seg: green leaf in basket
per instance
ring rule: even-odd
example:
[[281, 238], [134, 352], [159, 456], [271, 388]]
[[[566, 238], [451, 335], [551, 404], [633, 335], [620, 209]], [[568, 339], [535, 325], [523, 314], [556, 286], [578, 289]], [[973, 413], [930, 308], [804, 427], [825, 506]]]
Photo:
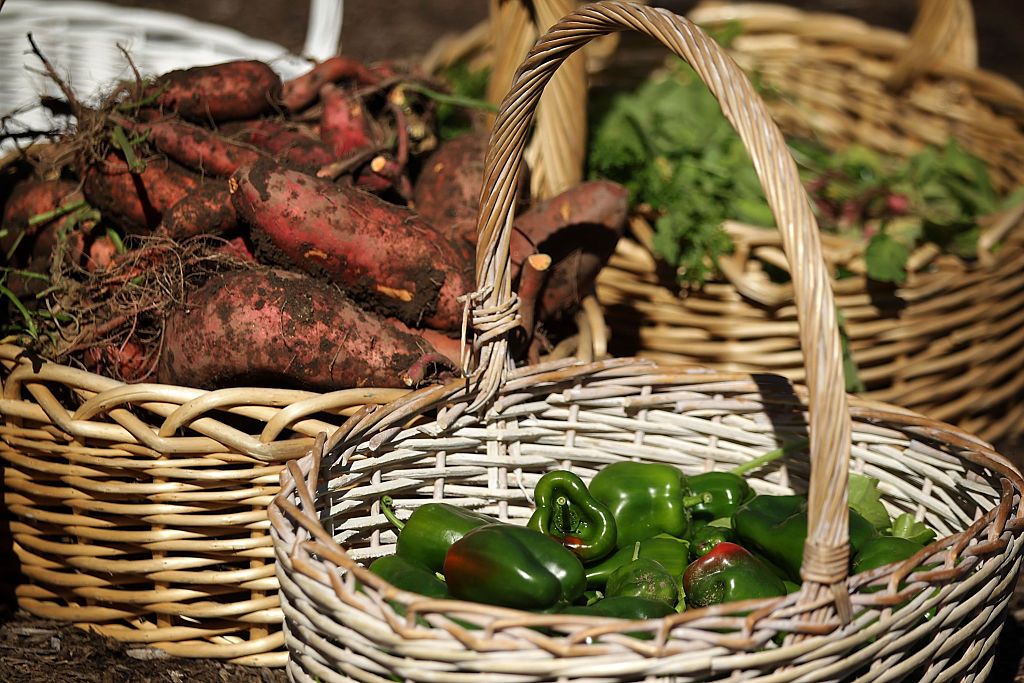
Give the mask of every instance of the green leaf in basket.
[[925, 523], [916, 520], [912, 513], [903, 513], [895, 518], [893, 521], [890, 535], [897, 537], [904, 538], [913, 542], [925, 545], [934, 540], [936, 535], [934, 530], [930, 529]]
[[874, 280], [885, 282], [901, 283], [905, 281], [907, 276], [907, 261], [910, 253], [907, 247], [889, 235], [885, 232], [877, 232], [869, 241], [864, 254], [868, 277]]
[[846, 327], [846, 323], [845, 316], [837, 306], [836, 310], [837, 322], [839, 329], [845, 385], [845, 391], [853, 393], [863, 392], [866, 388], [864, 383], [859, 375], [859, 369], [850, 348], [850, 339]]
[[863, 516], [879, 531], [884, 531], [890, 528], [893, 522], [881, 501], [879, 489], [879, 479], [854, 473], [850, 473], [849, 477], [848, 502], [849, 507]]

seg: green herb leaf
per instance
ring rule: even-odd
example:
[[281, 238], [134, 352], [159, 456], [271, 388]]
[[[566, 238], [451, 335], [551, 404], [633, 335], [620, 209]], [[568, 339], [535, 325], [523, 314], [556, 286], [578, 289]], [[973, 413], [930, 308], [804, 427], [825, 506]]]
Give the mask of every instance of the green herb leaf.
[[864, 254], [868, 277], [877, 281], [899, 283], [905, 282], [907, 275], [907, 262], [910, 252], [905, 246], [884, 232], [879, 232], [872, 236], [865, 250]]
[[891, 535], [898, 537], [905, 538], [909, 540], [922, 545], [926, 545], [935, 539], [935, 531], [931, 529], [924, 523], [916, 520], [912, 513], [904, 513], [895, 518], [892, 524]]
[[880, 532], [890, 528], [892, 521], [881, 500], [878, 488], [879, 480], [868, 476], [852, 473], [849, 476], [848, 503], [849, 507], [862, 515]]

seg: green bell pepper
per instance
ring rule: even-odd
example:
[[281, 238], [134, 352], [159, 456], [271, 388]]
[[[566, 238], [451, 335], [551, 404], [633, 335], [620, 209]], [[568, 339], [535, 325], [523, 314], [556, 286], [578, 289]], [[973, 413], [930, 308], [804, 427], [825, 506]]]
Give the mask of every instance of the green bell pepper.
[[705, 555], [709, 552], [720, 542], [731, 542], [735, 540], [735, 533], [730, 527], [706, 525], [697, 530], [691, 539], [688, 556], [690, 563]]
[[666, 602], [639, 597], [622, 596], [604, 598], [589, 605], [578, 605], [567, 607], [559, 612], [563, 614], [570, 614], [591, 615], [633, 620], [657, 619], [675, 613], [675, 609]]
[[755, 495], [749, 485], [742, 476], [729, 472], [712, 471], [689, 477], [686, 482], [693, 494], [709, 494], [710, 500], [706, 502], [699, 502], [690, 509], [694, 520], [708, 521], [731, 516], [741, 504], [751, 499]]
[[679, 575], [672, 573], [658, 561], [646, 558], [638, 558], [614, 571], [607, 581], [605, 593], [606, 598], [624, 596], [645, 598], [662, 601], [674, 606], [679, 602]]
[[556, 470], [545, 474], [538, 482], [534, 490], [536, 509], [526, 526], [550, 535], [575, 553], [585, 562], [601, 559], [614, 551], [616, 542], [616, 522], [609, 509], [590, 494], [585, 483], [574, 473], [564, 470]]
[[686, 540], [663, 534], [637, 542], [632, 546], [622, 548], [596, 565], [587, 566], [586, 571], [587, 588], [592, 589], [603, 590], [613, 572], [633, 561], [634, 557], [659, 561], [673, 576], [681, 576], [686, 566], [689, 544]]
[[663, 533], [682, 538], [686, 536], [690, 527], [690, 514], [687, 508], [708, 500], [708, 496], [693, 497], [684, 486], [684, 477], [679, 469], [667, 464], [624, 461], [612, 464], [600, 470], [591, 481], [589, 489], [593, 497], [609, 508], [615, 520], [616, 528], [616, 545], [620, 549]]
[[889, 564], [906, 560], [922, 549], [924, 545], [902, 537], [894, 536], [878, 536], [865, 542], [853, 557], [852, 572], [859, 573]]
[[699, 495], [705, 494], [710, 496], [710, 500], [693, 506], [691, 512], [693, 519], [699, 521], [711, 521], [715, 519], [730, 517], [739, 506], [753, 498], [755, 494], [744, 477], [746, 473], [760, 468], [780, 458], [789, 452], [806, 447], [807, 439], [799, 439], [787, 445], [762, 454], [727, 471], [712, 471], [689, 477], [686, 482], [693, 494]]
[[401, 590], [417, 593], [432, 598], [444, 598], [448, 597], [447, 585], [437, 577], [436, 573], [426, 567], [398, 554], [378, 558], [369, 565], [369, 571], [373, 572]]
[[556, 540], [538, 530], [507, 524], [497, 523], [478, 527], [469, 531], [450, 547], [444, 560], [444, 574], [450, 595], [455, 598], [521, 609], [545, 609], [560, 603], [572, 603], [583, 595], [586, 582], [583, 566], [578, 557]]
[[743, 547], [729, 542], [720, 542], [708, 553], [690, 564], [683, 576], [683, 585], [687, 606], [699, 608], [714, 604], [756, 598], [763, 598], [786, 595], [786, 587], [765, 563]]
[[435, 572], [442, 571], [446, 554], [451, 545], [472, 529], [499, 521], [490, 516], [445, 503], [427, 503], [415, 509], [409, 519], [403, 522], [397, 518], [392, 507], [393, 502], [390, 496], [384, 496], [381, 500], [382, 512], [399, 531], [396, 553]]
[[[769, 561], [784, 571], [787, 577], [796, 582], [801, 581], [800, 572], [808, 529], [807, 498], [801, 495], [772, 496], [759, 495], [739, 507], [731, 519], [738, 543], [762, 555]], [[849, 536], [852, 555], [867, 541], [878, 535], [873, 525], [852, 508], [849, 512]]]

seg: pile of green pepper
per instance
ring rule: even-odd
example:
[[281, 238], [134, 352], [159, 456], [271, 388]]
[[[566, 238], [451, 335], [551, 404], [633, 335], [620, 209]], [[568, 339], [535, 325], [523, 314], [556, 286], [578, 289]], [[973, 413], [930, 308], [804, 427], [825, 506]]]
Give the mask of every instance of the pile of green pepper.
[[[417, 508], [406, 522], [399, 521], [386, 497], [382, 502], [384, 513], [399, 530], [396, 554], [373, 561], [369, 569], [402, 589], [433, 597], [449, 597], [520, 609], [638, 619], [661, 617], [679, 611], [732, 601], [780, 596], [797, 589], [807, 530], [807, 497], [756, 495], [742, 475], [785, 453], [783, 448], [729, 472], [714, 472], [688, 477], [670, 464], [621, 462], [604, 467], [588, 484], [567, 469], [546, 473], [535, 486], [535, 511], [524, 528], [444, 503], [428, 503]], [[851, 474], [850, 544], [852, 572], [863, 571], [910, 558], [934, 538], [934, 532], [907, 513], [892, 520], [877, 496], [877, 480]]]

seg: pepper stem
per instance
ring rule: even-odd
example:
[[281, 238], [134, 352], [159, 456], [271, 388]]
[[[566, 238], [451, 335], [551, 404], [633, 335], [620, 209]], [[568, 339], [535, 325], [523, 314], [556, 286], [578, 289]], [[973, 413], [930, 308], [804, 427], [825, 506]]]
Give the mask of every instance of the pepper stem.
[[741, 464], [731, 469], [730, 472], [737, 475], [743, 475], [749, 472], [757, 469], [780, 458], [787, 453], [805, 448], [809, 443], [807, 438], [802, 438], [773, 450], [765, 453], [747, 462]]
[[711, 504], [713, 497], [709, 491], [697, 494], [683, 497], [682, 502], [684, 508], [688, 508], [703, 504]]
[[405, 523], [398, 518], [393, 507], [393, 498], [390, 496], [383, 496], [380, 501], [381, 511], [391, 524], [395, 526], [400, 532], [404, 529]]
[[569, 506], [569, 501], [565, 495], [560, 495], [555, 500], [555, 505], [557, 509], [557, 514], [559, 515], [558, 524], [560, 535], [563, 537], [569, 536], [572, 531], [572, 527], [571, 512]]
[[632, 561], [634, 562], [638, 559], [641, 546], [641, 544], [638, 540], [634, 543], [634, 547], [632, 557]]

